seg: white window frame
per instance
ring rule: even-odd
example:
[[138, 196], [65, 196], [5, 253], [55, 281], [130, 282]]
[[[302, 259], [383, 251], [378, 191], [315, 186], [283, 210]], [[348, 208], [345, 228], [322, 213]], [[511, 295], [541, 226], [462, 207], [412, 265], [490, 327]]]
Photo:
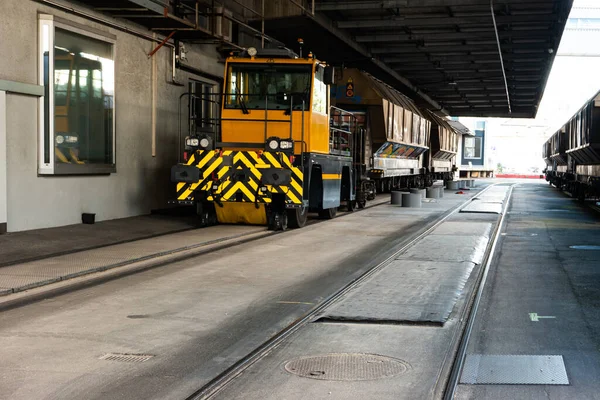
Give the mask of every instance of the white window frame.
[[[470, 137], [466, 137], [464, 138], [463, 151], [464, 159], [474, 160], [478, 160], [482, 159], [482, 151], [483, 137], [472, 136]], [[479, 150], [480, 156], [478, 157], [468, 157], [466, 154], [466, 150], [467, 146], [466, 145], [466, 140], [469, 139], [473, 139], [475, 143], [474, 149], [476, 150], [477, 148], [477, 139], [479, 139]], [[477, 152], [478, 151], [473, 152], [476, 154]]]
[[[44, 81], [44, 52], [48, 51], [49, 78], [48, 99], [49, 121], [48, 132], [45, 131], [45, 95], [40, 97], [38, 103], [39, 114], [38, 133], [38, 175], [86, 175], [107, 174], [116, 173], [116, 81], [114, 85], [112, 127], [112, 163], [106, 164], [89, 164], [79, 165], [55, 163], [54, 138], [54, 51], [55, 29], [57, 28], [69, 31], [87, 37], [112, 44], [112, 52], [113, 66], [116, 77], [116, 36], [108, 33], [48, 14], [38, 14], [38, 52], [39, 84], [45, 88]], [[45, 162], [45, 147], [47, 139], [51, 141], [49, 145], [49, 162]]]

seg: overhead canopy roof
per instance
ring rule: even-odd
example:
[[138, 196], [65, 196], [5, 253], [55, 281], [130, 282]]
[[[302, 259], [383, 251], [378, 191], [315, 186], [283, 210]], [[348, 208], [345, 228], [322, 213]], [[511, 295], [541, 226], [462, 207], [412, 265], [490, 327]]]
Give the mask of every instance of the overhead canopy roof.
[[318, 57], [333, 63], [362, 68], [406, 93], [421, 105], [447, 114], [461, 116], [511, 117], [534, 117], [572, 5], [572, 0], [493, 0], [493, 6], [512, 112], [509, 112], [506, 90], [489, 0], [316, 0], [316, 15], [309, 14], [266, 20], [266, 33], [291, 46], [297, 47], [296, 40], [302, 36], [306, 48], [315, 52]]
[[[208, 41], [217, 38], [227, 49], [245, 45], [225, 32], [216, 32], [215, 26], [228, 27], [226, 20], [254, 34], [261, 34], [263, 18], [266, 35], [296, 50], [299, 36], [304, 39], [306, 49], [314, 52], [318, 58], [334, 64], [363, 69], [412, 98], [417, 105], [441, 114], [461, 116], [504, 117], [535, 117], [545, 85], [573, 0], [492, 0], [504, 68], [501, 64], [492, 15], [490, 0], [314, 0], [315, 14], [311, 13], [312, 0], [265, 0], [265, 11], [262, 15], [249, 5], [261, 2], [248, 0], [222, 0], [218, 2], [231, 10], [239, 8], [251, 17], [244, 17], [239, 12], [229, 15], [211, 8], [218, 3], [208, 0], [181, 0], [177, 2], [166, 0], [78, 0], [99, 11], [130, 20], [164, 35], [170, 35], [177, 39], [195, 41]], [[209, 23], [212, 17], [217, 18], [217, 24]], [[295, 5], [294, 11], [290, 12], [290, 5]], [[274, 18], [283, 14], [290, 16]]]

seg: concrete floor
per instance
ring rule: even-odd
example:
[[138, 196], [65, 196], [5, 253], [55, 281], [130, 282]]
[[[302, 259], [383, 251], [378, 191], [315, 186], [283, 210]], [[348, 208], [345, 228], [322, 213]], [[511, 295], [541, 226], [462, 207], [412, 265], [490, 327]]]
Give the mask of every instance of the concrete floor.
[[[226, 247], [275, 233], [262, 226], [240, 225], [219, 225], [198, 229], [174, 229], [194, 225], [195, 215], [177, 215], [171, 221], [163, 216], [148, 216], [101, 222], [98, 226], [78, 225], [42, 230], [31, 231], [9, 236], [2, 244], [7, 248], [0, 249], [0, 258], [5, 255], [11, 265], [0, 266], [0, 308], [14, 302], [15, 294], [20, 293], [19, 297], [28, 297], [22, 292], [52, 284], [55, 289], [65, 290], [64, 286], [76, 286], [75, 278], [91, 275], [96, 278], [100, 278], [97, 273], [109, 270], [116, 276], [137, 270], [172, 262], [211, 251], [216, 247]], [[380, 195], [367, 204], [368, 208], [389, 202], [389, 195]], [[52, 248], [59, 242], [64, 244], [53, 251], [67, 253], [60, 255], [52, 255]], [[320, 222], [315, 215], [310, 214], [308, 225]], [[168, 235], [170, 229], [185, 230]], [[37, 239], [41, 239], [37, 245], [29, 246]], [[347, 215], [348, 211], [340, 211], [339, 216]], [[87, 233], [82, 236], [78, 235], [77, 231]], [[19, 248], [25, 248], [28, 250], [20, 253]], [[109, 235], [114, 231], [118, 231], [117, 235]], [[127, 270], [118, 267], [128, 266]], [[144, 238], [143, 233], [151, 237]]]
[[218, 225], [200, 229], [194, 229], [167, 235], [137, 240], [105, 247], [81, 251], [3, 267], [0, 268], [0, 303], [5, 301], [14, 293], [22, 292], [29, 289], [64, 281], [77, 277], [132, 264], [140, 260], [162, 259], [169, 256], [174, 257], [178, 256], [181, 252], [195, 249], [199, 252], [218, 241], [233, 241], [261, 233], [265, 235], [270, 234], [264, 226]]
[[[216, 399], [242, 399], [246, 400], [323, 398], [332, 399], [433, 399], [440, 394], [449, 371], [448, 361], [452, 359], [452, 350], [457, 341], [462, 313], [476, 280], [475, 271], [479, 270], [492, 229], [500, 215], [493, 213], [457, 213], [382, 269], [368, 280], [352, 290], [274, 351], [252, 366], [217, 395]], [[300, 377], [285, 370], [285, 366], [291, 360], [307, 357], [324, 356], [330, 354], [373, 354], [403, 363], [407, 367], [403, 373], [379, 379], [362, 380], [327, 378], [328, 374], [335, 374], [329, 367], [314, 367], [319, 379]], [[508, 186], [494, 189], [497, 201], [500, 192], [507, 194]], [[351, 362], [342, 366], [344, 371], [356, 368]], [[370, 368], [366, 365], [357, 369]]]
[[0, 235], [0, 267], [49, 257], [58, 255], [147, 238], [191, 229], [195, 228], [193, 215], [165, 215], [153, 214], [149, 215], [98, 222], [94, 224], [82, 224], [12, 233]]
[[[507, 224], [501, 237], [498, 256], [490, 272], [490, 283], [485, 291], [467, 354], [498, 355], [562, 355], [570, 385], [527, 385], [495, 384], [459, 385], [456, 399], [600, 399], [600, 282], [600, 250], [576, 250], [570, 246], [587, 245], [600, 246], [600, 217], [547, 184], [521, 184], [515, 188], [512, 205], [507, 216]], [[530, 313], [553, 318], [542, 318], [537, 321], [531, 320]]]
[[[464, 200], [466, 196], [447, 193], [446, 197], [437, 202], [424, 203], [422, 210], [382, 206], [294, 231], [201, 256], [3, 312], [0, 316], [1, 357], [0, 374], [0, 399], [177, 399], [184, 398], [333, 292], [388, 256], [443, 212]], [[148, 361], [135, 363], [99, 359], [107, 353], [133, 353], [153, 356]]]

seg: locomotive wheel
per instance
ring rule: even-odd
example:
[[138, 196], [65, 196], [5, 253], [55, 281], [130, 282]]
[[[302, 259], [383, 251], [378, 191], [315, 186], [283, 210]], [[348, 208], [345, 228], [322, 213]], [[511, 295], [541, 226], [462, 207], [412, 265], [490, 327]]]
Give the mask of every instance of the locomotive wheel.
[[322, 219], [334, 219], [337, 213], [337, 208], [333, 207], [335, 208], [324, 209], [319, 211], [319, 217]]
[[576, 187], [577, 195], [577, 200], [580, 202], [584, 202], [586, 197], [586, 189], [584, 185], [581, 184]]
[[357, 201], [355, 200], [349, 200], [347, 201], [347, 205], [346, 207], [348, 212], [352, 212], [355, 211], [357, 203]]
[[213, 204], [205, 203], [196, 203], [197, 210], [196, 208], [197, 218], [197, 225], [200, 227], [206, 227], [216, 225], [218, 222], [215, 210]]
[[366, 200], [362, 199], [364, 200], [357, 200], [357, 202], [356, 203], [359, 209], [364, 209], [366, 206]]
[[302, 207], [300, 208], [296, 208], [287, 210], [287, 218], [289, 227], [295, 229], [304, 227], [306, 225], [308, 214], [308, 207]]
[[269, 222], [269, 228], [270, 230], [279, 231], [279, 230], [284, 231], [287, 229], [288, 225], [288, 217], [286, 212], [276, 212], [271, 215]]

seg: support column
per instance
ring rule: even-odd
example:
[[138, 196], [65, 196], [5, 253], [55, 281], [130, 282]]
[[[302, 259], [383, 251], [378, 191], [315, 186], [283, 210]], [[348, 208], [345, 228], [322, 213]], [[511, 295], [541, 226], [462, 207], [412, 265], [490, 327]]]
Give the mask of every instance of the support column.
[[7, 229], [7, 172], [7, 154], [6, 149], [7, 145], [6, 128], [7, 124], [6, 117], [6, 91], [0, 91], [0, 234], [6, 233]]

